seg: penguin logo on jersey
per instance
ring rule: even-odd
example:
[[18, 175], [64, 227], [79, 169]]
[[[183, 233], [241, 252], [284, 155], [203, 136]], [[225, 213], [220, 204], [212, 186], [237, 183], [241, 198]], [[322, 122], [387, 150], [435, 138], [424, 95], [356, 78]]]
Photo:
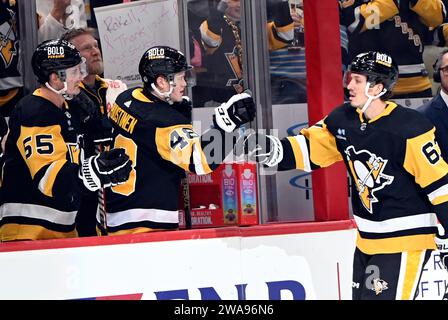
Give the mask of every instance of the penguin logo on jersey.
[[17, 48], [16, 48], [18, 41], [16, 41], [16, 23], [15, 14], [13, 10], [7, 9], [11, 17], [10, 21], [3, 22], [0, 26], [0, 55], [5, 65], [5, 68], [8, 68], [11, 64], [15, 55], [17, 55]]
[[372, 290], [374, 290], [376, 295], [378, 295], [384, 291], [388, 289], [388, 283], [385, 281], [381, 279], [378, 278], [373, 280], [373, 286]]
[[387, 164], [388, 160], [385, 160], [366, 150], [356, 151], [353, 146], [349, 146], [345, 151], [347, 157], [347, 161], [352, 175], [357, 188], [360, 199], [365, 209], [372, 213], [373, 213], [373, 203], [379, 202], [375, 195], [375, 191], [382, 189], [387, 185], [390, 185], [393, 181], [395, 177], [384, 174], [383, 172]]

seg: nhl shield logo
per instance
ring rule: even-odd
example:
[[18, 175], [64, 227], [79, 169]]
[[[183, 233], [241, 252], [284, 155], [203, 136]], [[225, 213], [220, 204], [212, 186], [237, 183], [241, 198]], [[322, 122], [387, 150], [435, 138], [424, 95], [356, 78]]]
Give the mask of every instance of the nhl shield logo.
[[383, 173], [388, 161], [366, 150], [362, 150], [357, 152], [353, 146], [349, 146], [345, 151], [349, 168], [357, 188], [360, 199], [365, 209], [372, 213], [373, 213], [373, 203], [379, 202], [375, 195], [375, 191], [382, 189], [387, 185], [389, 185], [393, 182], [394, 177]]

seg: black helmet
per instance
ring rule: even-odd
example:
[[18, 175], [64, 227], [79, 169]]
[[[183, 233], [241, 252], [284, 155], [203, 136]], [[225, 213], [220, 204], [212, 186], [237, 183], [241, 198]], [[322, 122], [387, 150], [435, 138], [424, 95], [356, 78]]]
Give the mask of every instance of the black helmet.
[[72, 43], [63, 40], [58, 39], [54, 40], [48, 40], [41, 43], [35, 50], [32, 57], [32, 65], [33, 71], [40, 83], [44, 83], [48, 81], [50, 74], [58, 72], [77, 65], [82, 62], [82, 58], [79, 52]]
[[174, 74], [192, 69], [193, 67], [187, 63], [185, 56], [179, 51], [167, 46], [156, 46], [148, 49], [143, 55], [139, 64], [139, 73], [145, 85], [153, 83], [160, 75], [167, 77], [171, 81], [172, 81]]
[[352, 61], [348, 68], [348, 71], [361, 74], [366, 76], [368, 81], [373, 85], [374, 84], [382, 83], [384, 87], [387, 91], [391, 92], [398, 79], [398, 67], [392, 57], [384, 53], [373, 51], [358, 54]]

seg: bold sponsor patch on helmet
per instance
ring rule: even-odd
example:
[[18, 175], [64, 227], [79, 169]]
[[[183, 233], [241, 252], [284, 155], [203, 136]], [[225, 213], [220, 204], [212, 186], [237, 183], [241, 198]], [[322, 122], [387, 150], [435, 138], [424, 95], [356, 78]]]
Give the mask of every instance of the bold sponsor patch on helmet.
[[158, 59], [162, 59], [165, 58], [165, 52], [164, 48], [153, 48], [149, 50], [148, 51], [148, 60]]
[[392, 65], [392, 59], [389, 55], [382, 53], [377, 52], [376, 55], [376, 63], [378, 63], [387, 66], [387, 67], [391, 67]]
[[65, 58], [65, 52], [63, 47], [61, 46], [49, 46], [47, 49], [47, 55], [48, 59], [56, 59]]

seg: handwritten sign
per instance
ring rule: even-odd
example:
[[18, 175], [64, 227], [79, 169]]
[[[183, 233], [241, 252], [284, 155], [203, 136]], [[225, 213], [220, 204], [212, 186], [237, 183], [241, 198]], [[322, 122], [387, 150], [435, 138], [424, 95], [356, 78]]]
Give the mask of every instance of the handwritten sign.
[[105, 78], [122, 80], [130, 87], [141, 85], [141, 79], [138, 70], [138, 65], [141, 57], [148, 48], [158, 45], [166, 45], [178, 49], [180, 44], [177, 0], [142, 0], [140, 1], [102, 7], [94, 8], [98, 23], [98, 27], [104, 60]]

